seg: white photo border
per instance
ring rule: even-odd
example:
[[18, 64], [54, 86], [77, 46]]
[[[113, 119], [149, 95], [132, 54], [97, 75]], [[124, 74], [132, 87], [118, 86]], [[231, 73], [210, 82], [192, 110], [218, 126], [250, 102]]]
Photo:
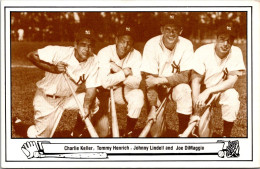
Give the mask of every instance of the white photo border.
[[[21, 2], [17, 7], [15, 3], [5, 4], [1, 6], [1, 36], [1, 51], [1, 111], [2, 109], [1, 118], [1, 163], [2, 167], [46, 167], [80, 167], [84, 166], [92, 168], [103, 167], [120, 167], [125, 166], [127, 162], [133, 166], [153, 167], [158, 168], [175, 165], [175, 167], [198, 167], [196, 166], [192, 166], [193, 162], [199, 162], [199, 167], [207, 167], [212, 162], [219, 167], [234, 167], [235, 164], [238, 167], [247, 167], [250, 163], [252, 167], [259, 156], [254, 156], [253, 150], [255, 145], [260, 143], [258, 142], [254, 142], [254, 126], [256, 122], [254, 119], [253, 108], [253, 56], [255, 56], [253, 49], [258, 47], [252, 43], [254, 43], [253, 28], [253, 20], [258, 20], [253, 15], [254, 5], [230, 6], [177, 6], [173, 6], [173, 3], [167, 3], [172, 5], [166, 6], [114, 6], [116, 7], [95, 5], [91, 6], [75, 6], [71, 5], [57, 6], [47, 5], [49, 2], [45, 5], [41, 3], [43, 6], [34, 5], [34, 6], [26, 4], [24, 7]], [[247, 11], [247, 61], [246, 65], [247, 71], [247, 119], [247, 137], [243, 138], [222, 138], [220, 140], [228, 141], [239, 140], [241, 149], [246, 146], [241, 152], [242, 160], [238, 159], [223, 159], [203, 160], [204, 156], [195, 160], [184, 159], [180, 160], [174, 160], [167, 158], [164, 160], [154, 160], [157, 158], [163, 158], [159, 155], [151, 155], [155, 158], [151, 158], [151, 156], [135, 156], [135, 160], [126, 160], [132, 155], [129, 155], [125, 158], [119, 155], [109, 160], [92, 159], [90, 160], [78, 160], [72, 159], [64, 160], [51, 159], [47, 160], [37, 159], [27, 159], [21, 150], [22, 145], [28, 141], [48, 141], [54, 144], [86, 144], [85, 141], [89, 144], [101, 144], [105, 143], [113, 145], [117, 145], [123, 141], [127, 144], [152, 144], [155, 142], [159, 144], [173, 143], [180, 144], [183, 142], [187, 143], [216, 143], [220, 138], [135, 138], [131, 139], [113, 138], [95, 138], [73, 139], [69, 138], [33, 139], [20, 139], [12, 138], [11, 133], [11, 84], [11, 56], [10, 52], [11, 47], [10, 34], [10, 12], [19, 11], [30, 11], [41, 12], [53, 11], [57, 12], [66, 11], [84, 12], [97, 11], [136, 11], [141, 12], [140, 9], [143, 11], [239, 11]], [[140, 164], [133, 164], [133, 162], [137, 162]], [[40, 166], [35, 166], [36, 162]], [[255, 148], [260, 149], [257, 145]], [[48, 164], [48, 162], [52, 162], [52, 164]], [[250, 148], [246, 145], [251, 145]]]

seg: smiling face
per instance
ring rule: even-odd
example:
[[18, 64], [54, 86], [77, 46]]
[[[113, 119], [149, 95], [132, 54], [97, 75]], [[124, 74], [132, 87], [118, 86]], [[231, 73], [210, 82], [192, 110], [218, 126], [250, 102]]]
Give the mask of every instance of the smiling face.
[[227, 56], [233, 44], [234, 38], [233, 38], [227, 34], [221, 34], [219, 35], [218, 35], [216, 43], [216, 48], [215, 46], [216, 54], [221, 58], [223, 58]]
[[75, 50], [76, 48], [75, 52], [77, 60], [80, 62], [86, 61], [88, 58], [94, 55], [93, 51], [94, 49], [94, 44], [92, 40], [88, 39], [83, 39], [75, 43]]
[[127, 56], [127, 55], [133, 48], [133, 38], [131, 36], [127, 35], [122, 35], [124, 36], [121, 36], [117, 38], [116, 39], [116, 50], [117, 54], [120, 58], [121, 59]]
[[166, 47], [168, 46], [175, 45], [178, 40], [178, 36], [180, 35], [182, 30], [181, 28], [176, 26], [172, 24], [168, 24], [161, 27], [161, 32], [163, 36], [163, 41]]

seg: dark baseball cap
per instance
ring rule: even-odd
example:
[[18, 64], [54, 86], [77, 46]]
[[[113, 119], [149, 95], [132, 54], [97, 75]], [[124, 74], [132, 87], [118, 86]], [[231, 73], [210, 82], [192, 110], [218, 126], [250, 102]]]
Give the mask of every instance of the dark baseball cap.
[[130, 37], [134, 38], [135, 32], [134, 28], [132, 27], [134, 26], [126, 25], [122, 25], [122, 27], [121, 25], [117, 31], [117, 35], [118, 37], [126, 35], [132, 36]]
[[175, 14], [170, 14], [166, 16], [164, 16], [162, 17], [160, 22], [160, 26], [164, 26], [170, 24], [176, 26], [180, 28], [182, 27], [182, 24], [180, 16], [179, 16]]
[[224, 24], [218, 27], [217, 32], [217, 34], [218, 36], [222, 34], [226, 34], [234, 38], [236, 38], [237, 34], [237, 28], [235, 27], [231, 24], [227, 23], [228, 24]]
[[95, 41], [95, 35], [93, 30], [91, 29], [85, 28], [87, 29], [82, 29], [77, 32], [75, 38], [76, 42], [77, 42], [84, 39], [89, 39], [93, 41], [94, 43]]

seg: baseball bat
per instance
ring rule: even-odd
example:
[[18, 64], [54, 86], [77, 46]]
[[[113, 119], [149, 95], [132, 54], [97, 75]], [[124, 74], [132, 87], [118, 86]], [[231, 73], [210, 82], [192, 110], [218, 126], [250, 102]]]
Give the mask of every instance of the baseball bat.
[[[140, 137], [146, 137], [150, 130], [154, 122], [154, 120], [149, 120], [145, 127], [144, 128], [139, 136]], [[168, 98], [168, 94], [166, 98], [164, 98], [164, 99], [160, 106], [159, 107], [156, 112], [156, 117], [165, 110], [163, 108], [166, 103], [166, 102]]]
[[79, 159], [94, 159], [107, 158], [107, 154], [103, 152], [99, 152], [87, 153], [83, 152], [85, 153], [69, 153], [53, 154], [49, 153], [49, 154], [46, 153], [34, 152], [34, 157], [39, 158], [62, 158]]
[[111, 104], [110, 108], [111, 107], [110, 111], [111, 109], [112, 126], [112, 133], [113, 137], [119, 137], [119, 130], [117, 117], [115, 103], [114, 99], [114, 95], [113, 88], [111, 88], [110, 91], [110, 106]]
[[[75, 92], [69, 82], [69, 80], [66, 74], [63, 74], [64, 77], [66, 82], [70, 89], [76, 102], [78, 106], [80, 111], [79, 112], [83, 118], [85, 115], [84, 109], [83, 107], [78, 99], [78, 97], [77, 97]], [[89, 132], [91, 137], [99, 137], [94, 127], [88, 117], [84, 120], [84, 121]]]
[[[51, 132], [50, 137], [52, 138], [55, 132], [61, 118], [63, 113], [63, 111], [61, 112], [57, 115], [59, 117], [57, 117]], [[58, 106], [57, 109], [59, 108]]]
[[[195, 121], [191, 123], [190, 123], [183, 133], [178, 135], [180, 136], [178, 137], [188, 137], [196, 125], [196, 121]], [[200, 114], [204, 114], [210, 106], [213, 101], [216, 97], [216, 95], [214, 95], [214, 97], [213, 95], [209, 101], [208, 101], [206, 105], [203, 109], [203, 112]]]

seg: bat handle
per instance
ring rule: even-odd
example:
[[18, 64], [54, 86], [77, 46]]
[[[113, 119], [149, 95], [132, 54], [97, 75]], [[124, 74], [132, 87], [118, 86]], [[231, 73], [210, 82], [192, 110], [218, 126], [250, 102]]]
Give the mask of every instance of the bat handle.
[[153, 120], [150, 120], [142, 131], [140, 135], [138, 136], [141, 137], [146, 137], [148, 134], [153, 123]]
[[195, 126], [196, 124], [196, 122], [192, 122], [194, 123], [191, 123], [183, 133], [178, 136], [180, 137], [188, 137], [191, 132]]

